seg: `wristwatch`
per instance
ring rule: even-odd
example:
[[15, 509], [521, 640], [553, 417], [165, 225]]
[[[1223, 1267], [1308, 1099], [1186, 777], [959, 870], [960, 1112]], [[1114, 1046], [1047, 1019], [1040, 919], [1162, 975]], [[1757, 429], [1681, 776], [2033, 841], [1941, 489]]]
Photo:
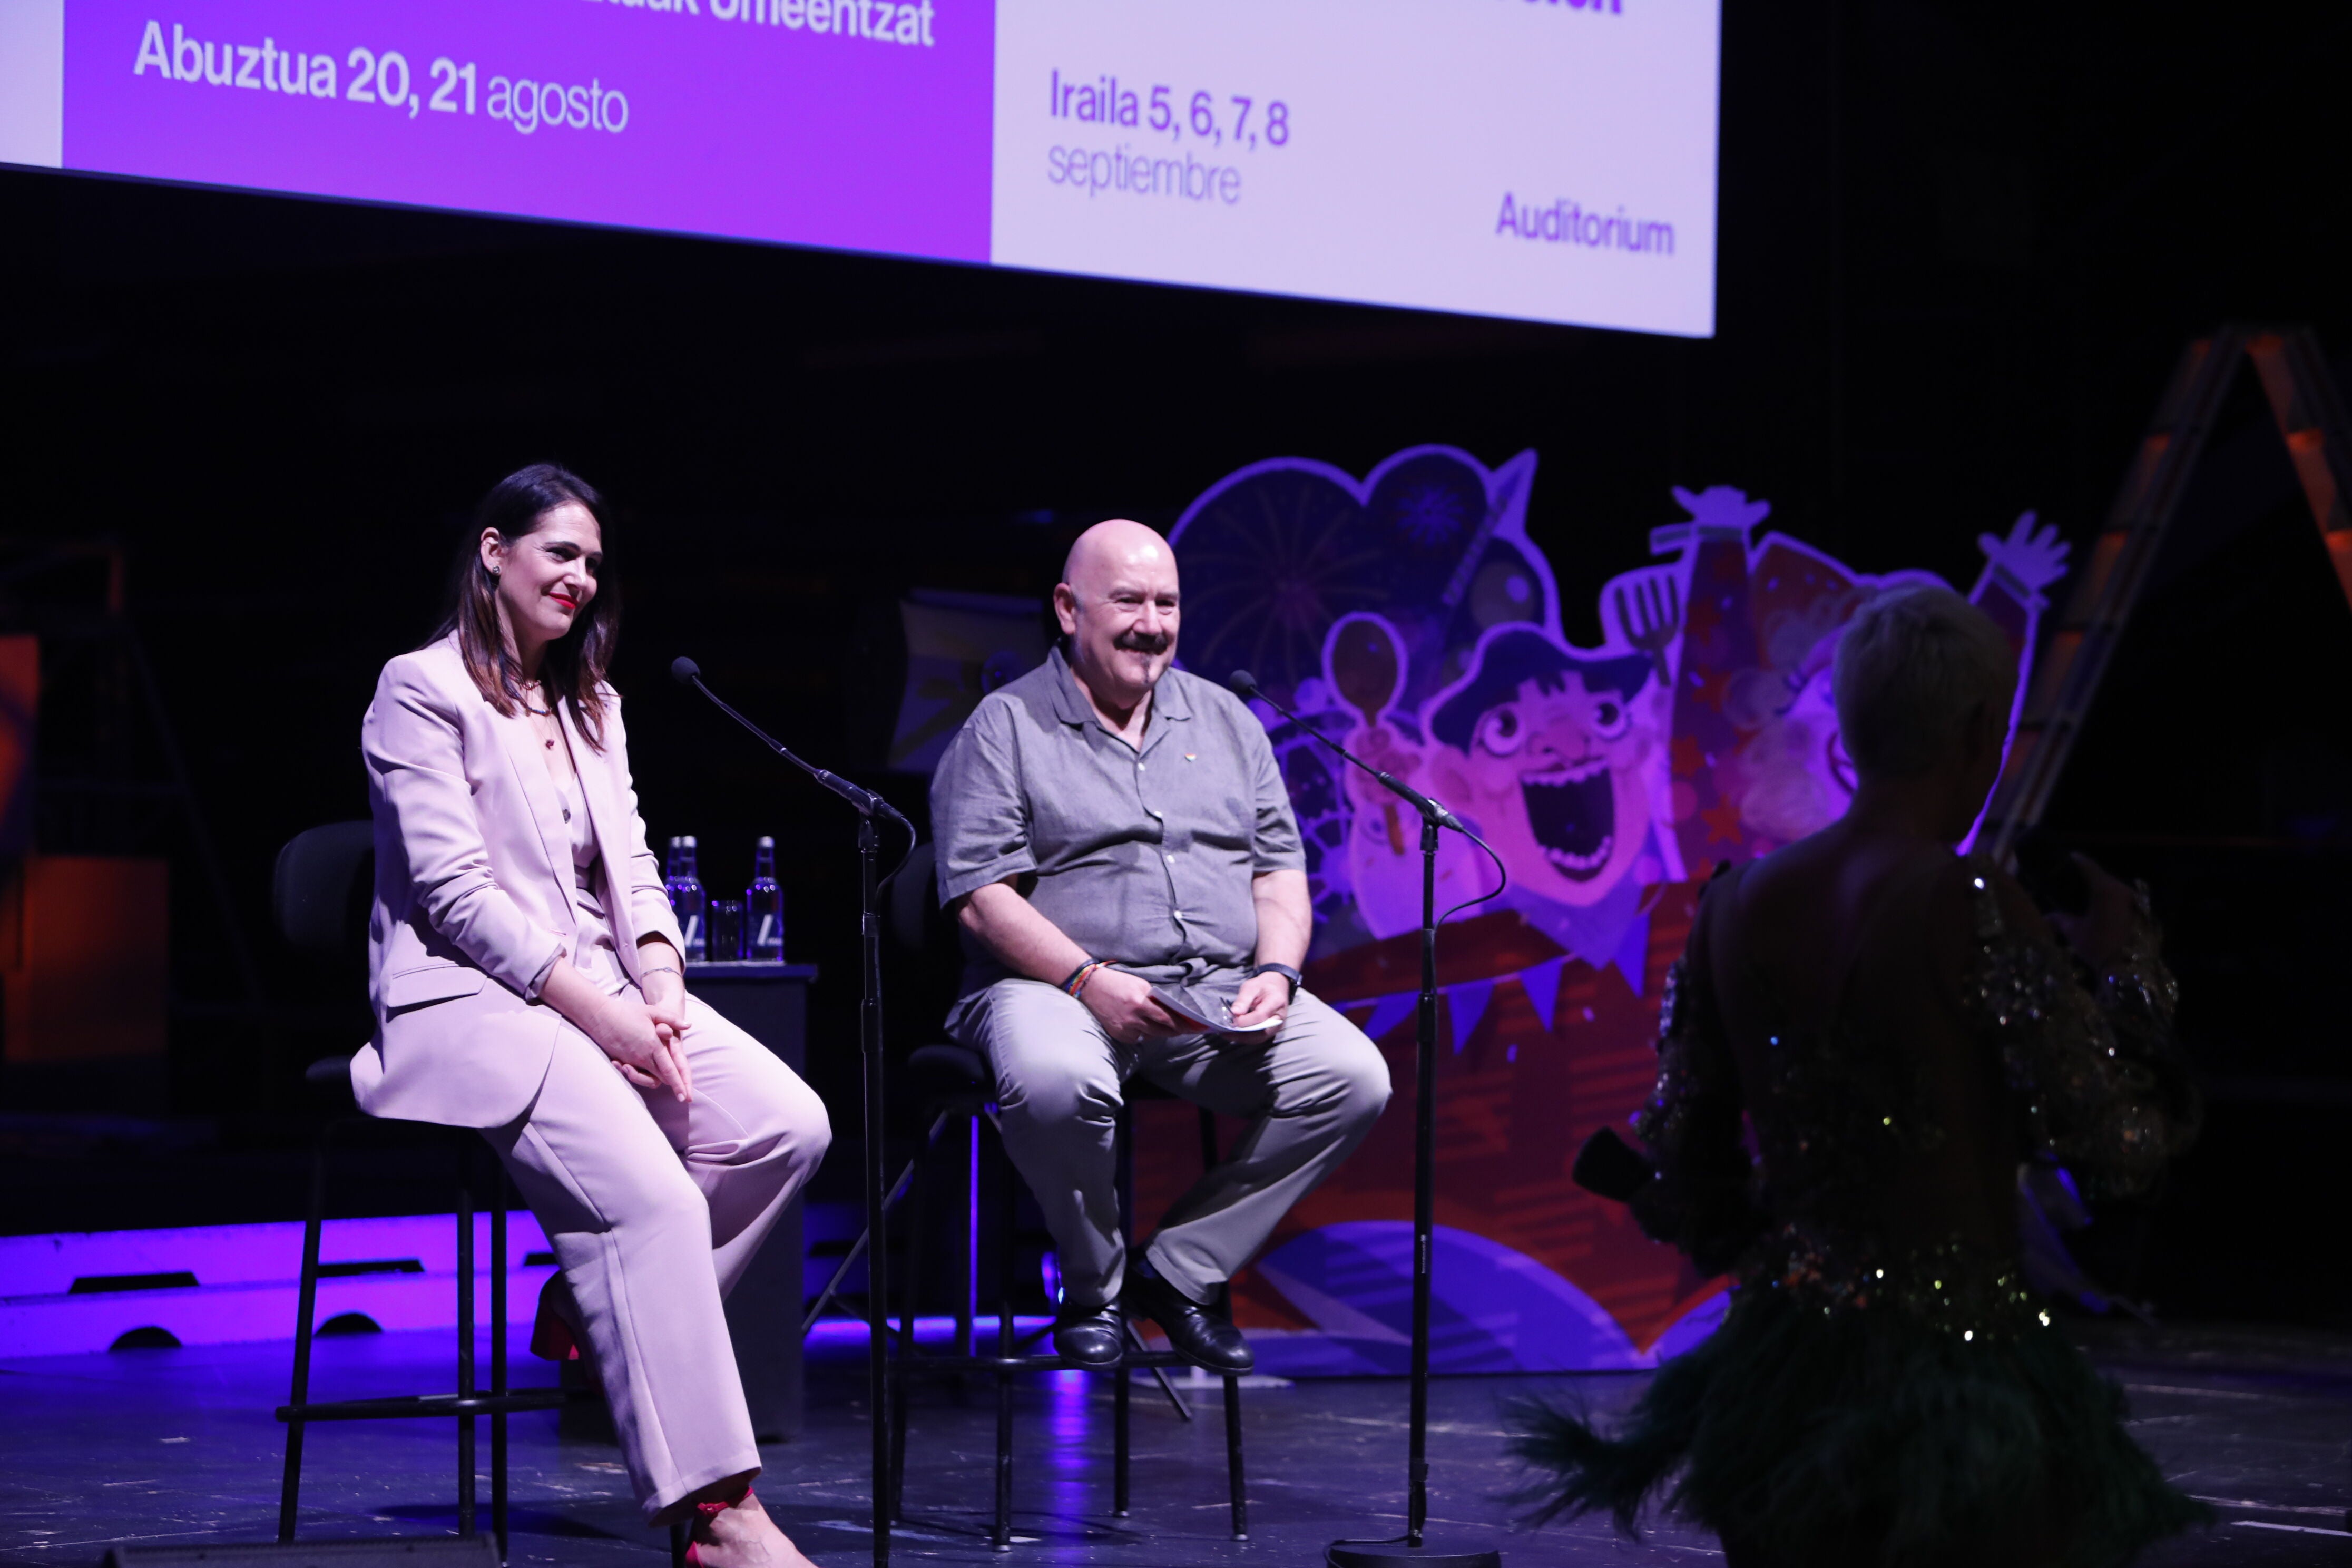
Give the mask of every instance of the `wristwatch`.
[[1246, 971], [1244, 978], [1254, 978], [1265, 973], [1276, 973], [1285, 977], [1288, 981], [1290, 1000], [1294, 1000], [1303, 981], [1303, 975], [1299, 970], [1289, 965], [1275, 963], [1260, 963]]

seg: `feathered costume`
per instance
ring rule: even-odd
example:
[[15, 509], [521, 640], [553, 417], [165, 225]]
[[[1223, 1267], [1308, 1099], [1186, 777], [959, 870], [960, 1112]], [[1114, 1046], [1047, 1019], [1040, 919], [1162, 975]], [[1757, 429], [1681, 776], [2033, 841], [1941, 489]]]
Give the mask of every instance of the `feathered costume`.
[[[1732, 1568], [1869, 1564], [1893, 1568], [2107, 1568], [2205, 1516], [2201, 1507], [2171, 1488], [2122, 1427], [2122, 1392], [2091, 1367], [2023, 1286], [2017, 1250], [1921, 1224], [1920, 1181], [1980, 1182], [2027, 1159], [2060, 1163], [2095, 1194], [2141, 1191], [2194, 1133], [2198, 1101], [2170, 1040], [2175, 992], [2142, 898], [2138, 940], [2096, 976], [2004, 918], [1989, 866], [1962, 863], [1975, 937], [1964, 991], [1967, 1050], [1947, 1062], [1840, 1027], [1769, 1035], [1759, 1091], [1748, 1104], [1696, 934], [1668, 981], [1655, 1094], [1635, 1122], [1657, 1171], [1633, 1205], [1647, 1234], [1684, 1248], [1704, 1272], [1733, 1272], [1736, 1290], [1722, 1327], [1696, 1349], [1666, 1363], [1611, 1438], [1577, 1414], [1532, 1403], [1515, 1410], [1515, 1455], [1542, 1476], [1528, 1491], [1539, 1519], [1607, 1509], [1626, 1530], [1652, 1497], [1720, 1535]], [[1761, 1169], [1742, 1143], [1742, 1111], [1754, 1128]], [[1709, 899], [1733, 892], [1737, 871], [1717, 876]]]

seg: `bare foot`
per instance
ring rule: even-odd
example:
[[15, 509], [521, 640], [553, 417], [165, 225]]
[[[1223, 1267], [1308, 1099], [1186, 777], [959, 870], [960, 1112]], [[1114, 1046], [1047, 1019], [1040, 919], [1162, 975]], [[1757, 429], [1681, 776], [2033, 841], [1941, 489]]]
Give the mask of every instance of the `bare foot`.
[[751, 1492], [736, 1506], [697, 1521], [694, 1530], [697, 1561], [706, 1568], [816, 1568], [782, 1533]]

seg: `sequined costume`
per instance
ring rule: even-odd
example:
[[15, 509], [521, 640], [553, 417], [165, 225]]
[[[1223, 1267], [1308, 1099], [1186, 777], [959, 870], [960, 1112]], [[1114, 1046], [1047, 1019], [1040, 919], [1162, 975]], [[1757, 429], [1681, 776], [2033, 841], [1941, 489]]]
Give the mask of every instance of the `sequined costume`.
[[[2006, 916], [1989, 865], [1945, 860], [1912, 879], [1962, 878], [1973, 937], [1952, 1017], [1902, 1041], [1849, 1025], [1843, 981], [1822, 1026], [1802, 1031], [1753, 969], [1734, 973], [1758, 1048], [1735, 1050], [1699, 931], [1673, 973], [1662, 1016], [1657, 1089], [1635, 1123], [1657, 1173], [1632, 1206], [1647, 1234], [1682, 1247], [1703, 1272], [1733, 1275], [1734, 1299], [1720, 1330], [1668, 1363], [1608, 1438], [1580, 1413], [1529, 1403], [1515, 1409], [1515, 1451], [1541, 1479], [1528, 1492], [1540, 1518], [1608, 1509], [1627, 1530], [1652, 1497], [1719, 1533], [1731, 1564], [2042, 1564], [2104, 1568], [2202, 1517], [2122, 1430], [2120, 1390], [2092, 1369], [2022, 1283], [2013, 1215], [2016, 1173], [2027, 1160], [2062, 1164], [2094, 1195], [2141, 1192], [2196, 1131], [2197, 1098], [2170, 1037], [2175, 994], [2143, 896], [2136, 940], [2095, 975]], [[1707, 898], [1735, 897], [1740, 871], [1726, 871]], [[1881, 942], [1881, 965], [1906, 962], [1897, 943]]]

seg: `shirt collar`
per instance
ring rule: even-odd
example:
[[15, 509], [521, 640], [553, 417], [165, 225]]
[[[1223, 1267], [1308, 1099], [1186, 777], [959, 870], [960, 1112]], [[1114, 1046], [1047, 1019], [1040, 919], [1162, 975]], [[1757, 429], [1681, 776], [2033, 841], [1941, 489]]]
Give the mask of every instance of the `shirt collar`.
[[1154, 689], [1154, 718], [1164, 717], [1171, 721], [1187, 721], [1193, 717], [1183, 684], [1175, 679], [1176, 671], [1172, 665]]
[[1053, 695], [1057, 718], [1064, 723], [1082, 726], [1093, 718], [1092, 709], [1058, 643], [1049, 651], [1047, 662], [1054, 674]]
[[[1061, 647], [1058, 643], [1049, 651], [1047, 662], [1055, 673], [1053, 690], [1056, 717], [1064, 723], [1082, 726], [1097, 719], [1092, 707]], [[1172, 666], [1152, 690], [1152, 720], [1190, 721], [1193, 716], [1181, 683], [1171, 678], [1175, 674]]]

